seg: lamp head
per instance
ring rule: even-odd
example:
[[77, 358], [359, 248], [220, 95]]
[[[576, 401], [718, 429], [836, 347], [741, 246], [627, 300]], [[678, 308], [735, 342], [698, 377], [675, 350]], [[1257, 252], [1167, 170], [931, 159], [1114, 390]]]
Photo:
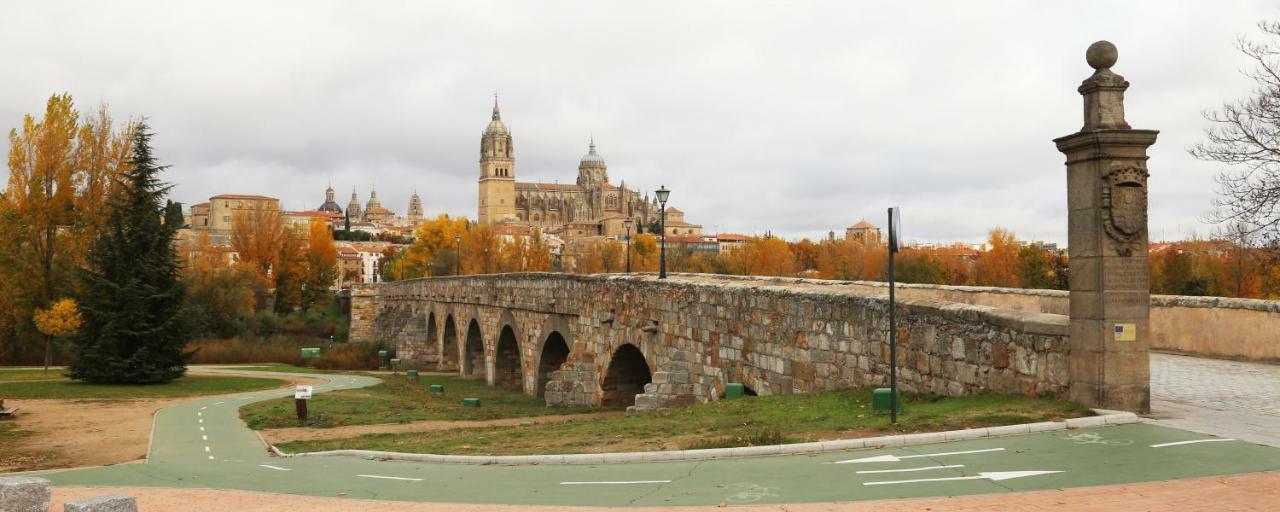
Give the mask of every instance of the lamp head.
[[656, 192], [655, 190], [656, 197], [660, 203], [665, 204], [669, 196], [670, 192], [669, 190], [665, 189], [665, 186], [661, 186]]

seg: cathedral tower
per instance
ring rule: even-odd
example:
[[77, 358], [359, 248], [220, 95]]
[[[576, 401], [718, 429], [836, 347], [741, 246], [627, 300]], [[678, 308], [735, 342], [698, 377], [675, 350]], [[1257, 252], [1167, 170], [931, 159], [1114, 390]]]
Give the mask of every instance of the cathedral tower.
[[415, 190], [411, 196], [409, 202], [407, 219], [415, 226], [424, 219], [424, 215], [421, 202], [421, 198]]
[[516, 218], [515, 203], [515, 180], [512, 138], [506, 126], [501, 119], [496, 96], [491, 120], [482, 136], [479, 184], [478, 223], [489, 224]]
[[593, 137], [592, 137], [589, 144], [589, 151], [580, 161], [577, 184], [581, 186], [585, 186], [608, 182], [607, 167], [603, 158], [597, 152]]

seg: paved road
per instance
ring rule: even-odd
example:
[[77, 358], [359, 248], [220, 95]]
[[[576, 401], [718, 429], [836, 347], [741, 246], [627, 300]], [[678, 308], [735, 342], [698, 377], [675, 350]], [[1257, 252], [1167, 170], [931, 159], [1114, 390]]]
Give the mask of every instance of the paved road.
[[1280, 447], [1280, 365], [1200, 358], [1169, 354], [1151, 353], [1152, 423], [1181, 429], [1230, 437]]
[[[278, 390], [199, 400], [162, 410], [157, 416], [151, 459], [146, 463], [45, 473], [56, 485], [79, 486], [97, 485], [243, 489], [318, 496], [417, 501], [559, 505], [695, 505], [818, 502], [933, 496], [948, 496], [1062, 488], [1280, 470], [1280, 449], [1146, 424], [1140, 424], [910, 447], [795, 456], [689, 462], [585, 466], [447, 465], [340, 458], [281, 458], [269, 456], [261, 441], [238, 419], [237, 406], [289, 393]], [[372, 385], [377, 379], [345, 376], [316, 376], [337, 379], [316, 391]]]

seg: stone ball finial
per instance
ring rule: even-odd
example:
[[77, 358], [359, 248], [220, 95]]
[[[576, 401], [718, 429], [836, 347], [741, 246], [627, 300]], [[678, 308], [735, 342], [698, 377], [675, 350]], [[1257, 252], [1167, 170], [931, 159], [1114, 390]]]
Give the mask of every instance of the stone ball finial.
[[1088, 64], [1093, 68], [1097, 70], [1108, 69], [1114, 65], [1118, 58], [1118, 50], [1116, 46], [1109, 41], [1101, 40], [1090, 45], [1086, 52], [1086, 59]]

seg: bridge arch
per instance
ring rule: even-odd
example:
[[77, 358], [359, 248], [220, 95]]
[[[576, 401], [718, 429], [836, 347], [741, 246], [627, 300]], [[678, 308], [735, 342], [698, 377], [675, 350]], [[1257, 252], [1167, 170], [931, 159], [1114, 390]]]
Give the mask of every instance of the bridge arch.
[[478, 319], [472, 318], [468, 323], [467, 331], [461, 356], [462, 360], [461, 370], [463, 378], [485, 378], [486, 372], [484, 339]]
[[601, 406], [610, 407], [624, 407], [634, 405], [637, 394], [643, 393], [645, 385], [652, 381], [652, 369], [639, 347], [630, 343], [624, 343], [616, 348], [611, 354], [601, 386]]
[[494, 349], [494, 372], [493, 385], [502, 388], [521, 389], [524, 383], [523, 374], [523, 368], [518, 339], [512, 324], [503, 324]]
[[453, 314], [447, 314], [444, 320], [444, 324], [440, 340], [441, 346], [438, 368], [444, 371], [456, 371], [460, 370], [459, 366], [460, 348], [458, 341], [458, 331], [455, 318]]
[[536, 357], [536, 370], [534, 374], [534, 396], [545, 397], [545, 388], [551, 377], [551, 373], [557, 371], [568, 359], [571, 355], [573, 350], [573, 335], [570, 325], [565, 316], [559, 315], [550, 315], [543, 324], [538, 333], [540, 338], [531, 355]]

